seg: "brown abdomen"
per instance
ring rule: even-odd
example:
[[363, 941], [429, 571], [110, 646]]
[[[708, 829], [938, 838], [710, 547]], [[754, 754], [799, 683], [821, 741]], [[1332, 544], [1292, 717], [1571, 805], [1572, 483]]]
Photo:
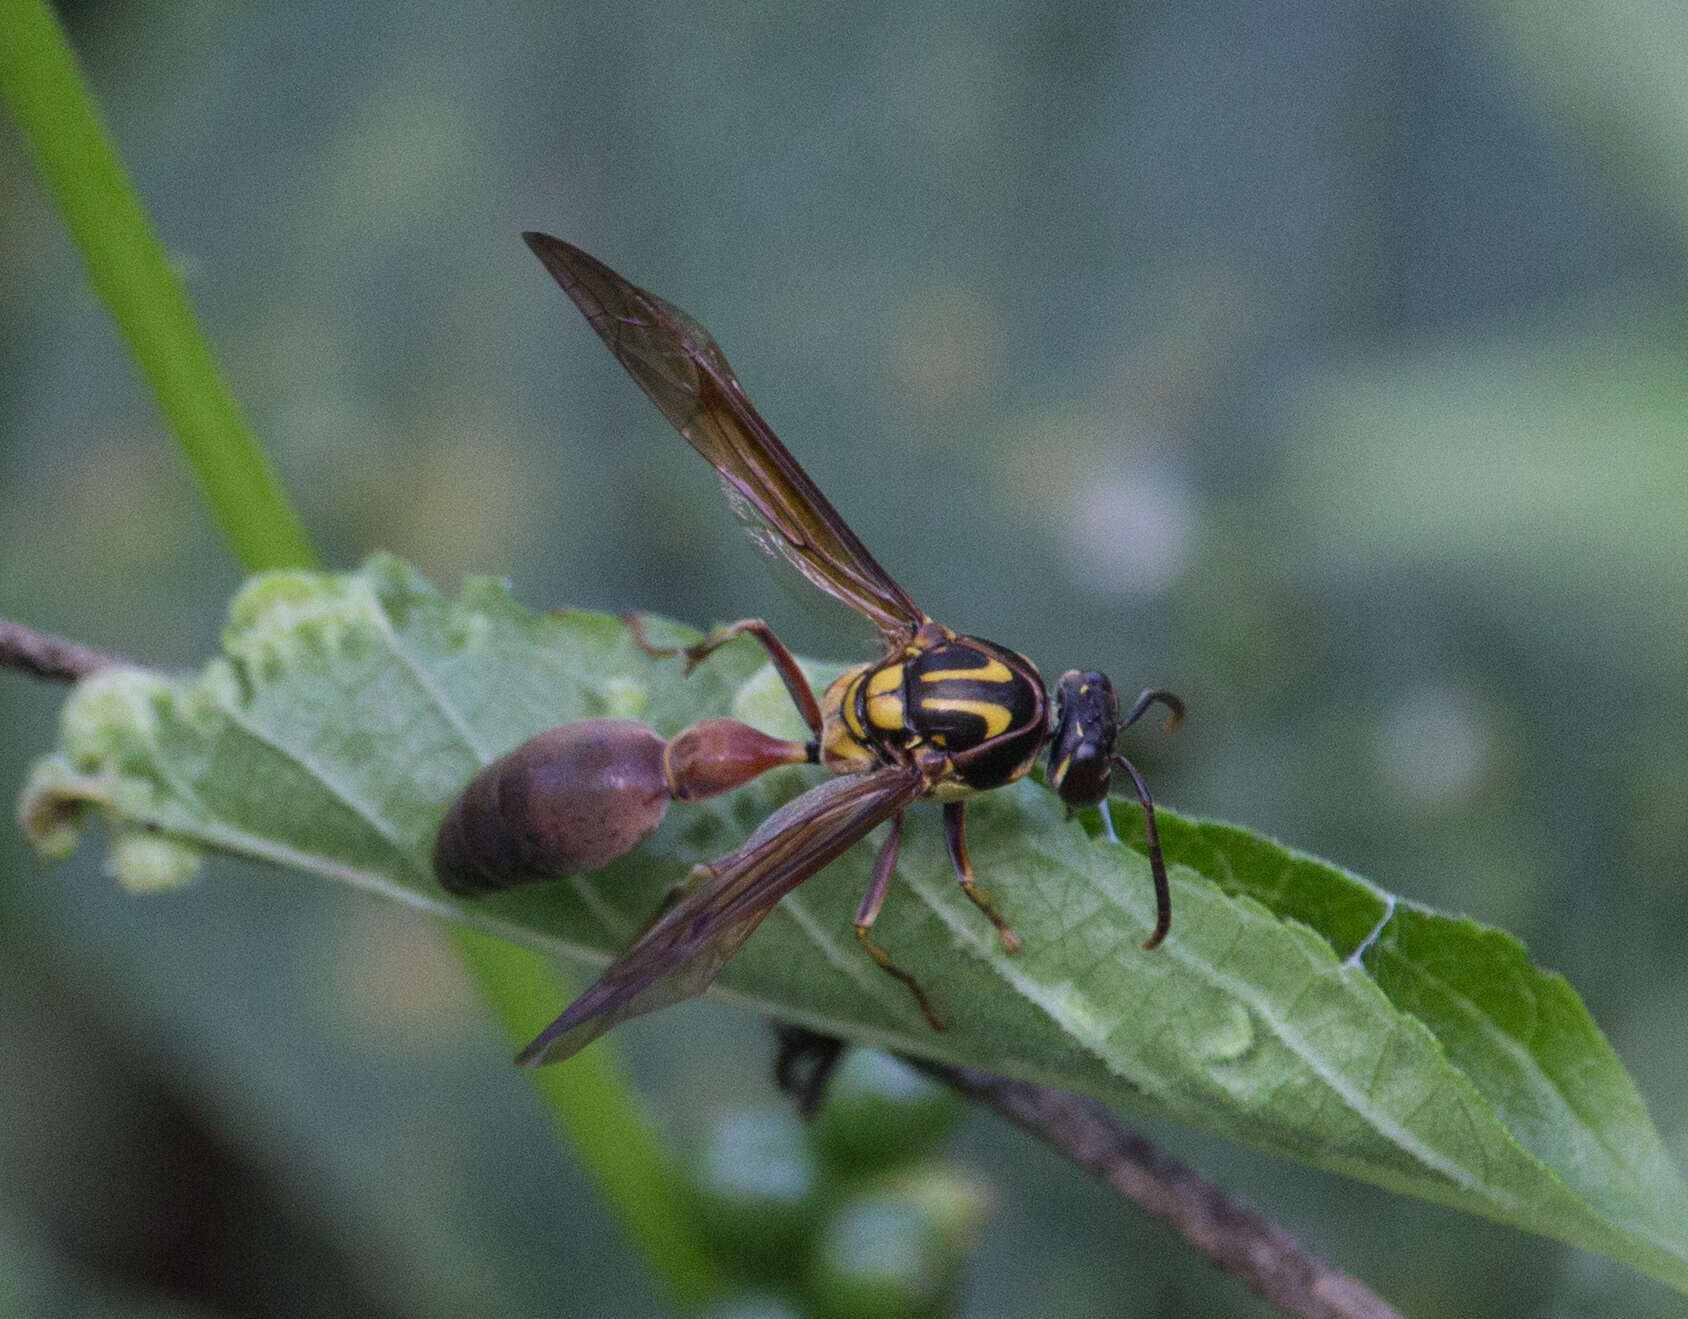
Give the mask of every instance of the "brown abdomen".
[[450, 893], [467, 896], [597, 869], [633, 849], [660, 824], [670, 797], [663, 766], [664, 739], [634, 720], [605, 717], [564, 724], [539, 734], [479, 771], [447, 811], [435, 839], [431, 862], [437, 879]]

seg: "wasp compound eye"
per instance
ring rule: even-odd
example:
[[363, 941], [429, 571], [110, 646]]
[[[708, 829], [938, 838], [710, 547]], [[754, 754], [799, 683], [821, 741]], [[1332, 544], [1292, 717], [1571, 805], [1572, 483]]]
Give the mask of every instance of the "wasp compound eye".
[[1071, 670], [1062, 674], [1056, 686], [1056, 722], [1049, 746], [1048, 783], [1070, 809], [1094, 806], [1107, 796], [1111, 777], [1113, 752], [1120, 727], [1116, 694], [1112, 682], [1100, 672]]

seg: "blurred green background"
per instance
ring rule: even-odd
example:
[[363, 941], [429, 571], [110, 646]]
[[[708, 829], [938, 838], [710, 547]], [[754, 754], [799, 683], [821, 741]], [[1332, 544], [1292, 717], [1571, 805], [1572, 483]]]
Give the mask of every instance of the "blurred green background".
[[[1578, 988], [1636, 1078], [1667, 1141], [1688, 1156], [1688, 983], [1681, 934], [1688, 890], [1688, 12], [1671, 3], [1261, 4], [538, 5], [109, 3], [66, 11], [94, 89], [252, 421], [332, 565], [390, 547], [450, 590], [464, 573], [507, 574], [530, 604], [664, 611], [698, 624], [760, 612], [800, 651], [845, 660], [863, 653], [859, 631], [771, 586], [699, 461], [649, 407], [519, 242], [524, 227], [560, 233], [696, 315], [720, 339], [759, 406], [868, 544], [933, 616], [1025, 650], [1044, 668], [1102, 667], [1122, 686], [1173, 685], [1193, 710], [1178, 738], [1130, 742], [1161, 800], [1273, 833], [1408, 896], [1509, 928]], [[18, 1313], [499, 1315], [663, 1313], [661, 1292], [549, 1132], [439, 933], [416, 915], [308, 880], [217, 863], [196, 889], [146, 901], [122, 896], [85, 855], [49, 873], [8, 829], [0, 842], [0, 1297]], [[237, 572], [10, 130], [0, 152], [0, 613], [171, 667], [211, 652]], [[1152, 1123], [1154, 1136], [1416, 1315], [1688, 1315], [1683, 1299], [1602, 1259]], [[971, 1117], [952, 1146], [995, 1199], [962, 1281], [966, 1316], [1264, 1314], [1156, 1225], [985, 1116]], [[630, 1024], [616, 1039], [682, 1149], [721, 1115], [771, 1096], [763, 1024], [704, 1002]], [[0, 673], [0, 782], [12, 789], [51, 739], [59, 690]]]

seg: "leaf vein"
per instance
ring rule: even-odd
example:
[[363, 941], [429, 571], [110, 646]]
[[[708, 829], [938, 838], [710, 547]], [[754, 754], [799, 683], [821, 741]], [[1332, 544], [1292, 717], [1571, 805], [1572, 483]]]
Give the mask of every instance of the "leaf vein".
[[276, 735], [248, 717], [246, 713], [232, 705], [224, 705], [224, 709], [232, 722], [255, 740], [290, 761], [321, 786], [338, 802], [373, 830], [393, 851], [405, 867], [420, 876], [426, 874], [412, 851], [399, 837], [396, 830], [372, 804], [366, 802], [311, 755], [286, 744]]
[[479, 763], [484, 765], [493, 759], [492, 752], [481, 745], [446, 694], [416, 660], [402, 641], [382, 600], [377, 593], [371, 591], [373, 614], [382, 635], [395, 657], [417, 686], [434, 704], [446, 722]]
[[1391, 955], [1411, 976], [1436, 987], [1450, 1003], [1459, 1008], [1485, 1039], [1517, 1064], [1521, 1072], [1536, 1077], [1540, 1086], [1544, 1086], [1618, 1167], [1625, 1169], [1635, 1181], [1636, 1165], [1607, 1139], [1602, 1128], [1589, 1120], [1573, 1101], [1553, 1073], [1542, 1068], [1524, 1045], [1497, 1023], [1468, 996], [1458, 991], [1447, 981], [1401, 953], [1392, 944], [1386, 949], [1380, 945], [1380, 955]]

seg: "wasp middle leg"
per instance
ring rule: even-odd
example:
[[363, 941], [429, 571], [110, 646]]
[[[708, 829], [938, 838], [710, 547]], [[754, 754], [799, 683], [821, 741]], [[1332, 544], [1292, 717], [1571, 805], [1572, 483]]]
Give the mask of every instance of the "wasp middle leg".
[[857, 912], [854, 925], [858, 942], [880, 968], [906, 986], [914, 996], [929, 1025], [935, 1030], [944, 1031], [948, 1027], [937, 1014], [925, 990], [913, 976], [895, 965], [889, 952], [871, 939], [868, 932], [876, 918], [885, 896], [898, 853], [904, 816], [900, 811], [892, 820], [889, 833], [876, 859], [871, 879]]
[[945, 804], [943, 814], [945, 843], [960, 885], [965, 894], [993, 924], [999, 933], [1006, 951], [1011, 954], [1018, 953], [1022, 946], [1019, 936], [998, 913], [988, 893], [976, 884], [966, 848], [963, 829], [965, 802], [952, 801]]

